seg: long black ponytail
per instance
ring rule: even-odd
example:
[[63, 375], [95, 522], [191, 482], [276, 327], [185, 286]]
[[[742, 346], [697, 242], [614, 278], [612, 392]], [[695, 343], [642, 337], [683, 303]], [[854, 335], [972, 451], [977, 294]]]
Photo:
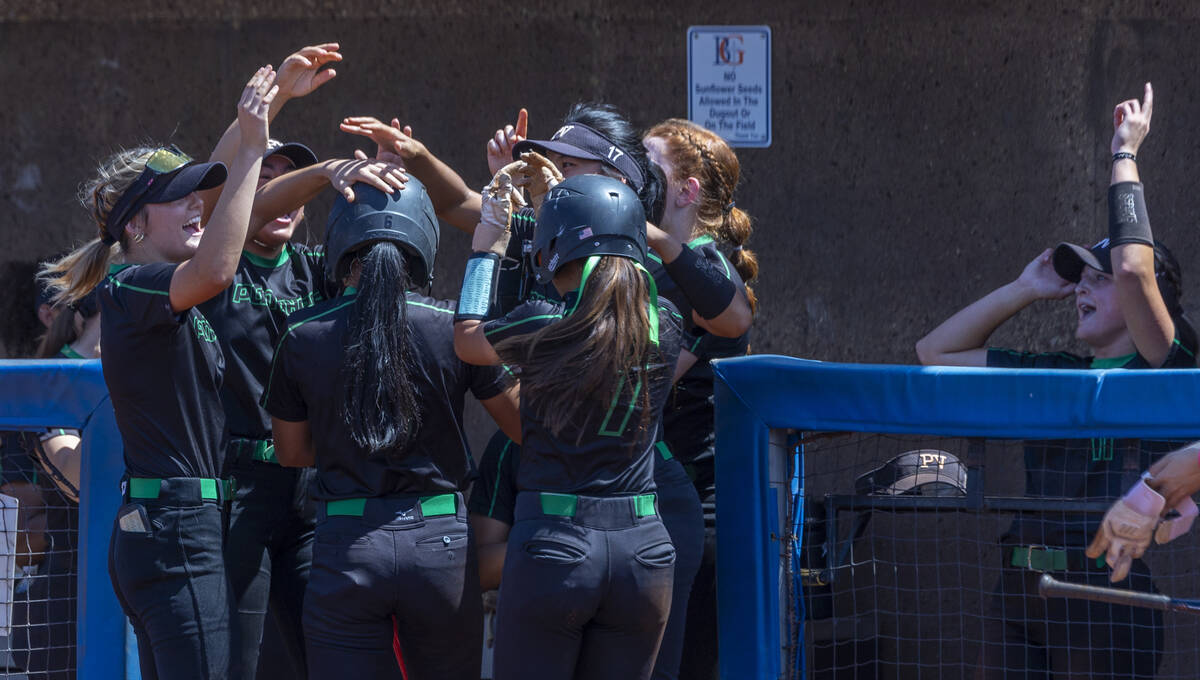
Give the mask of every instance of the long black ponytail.
[[407, 318], [406, 291], [411, 287], [406, 258], [397, 245], [390, 241], [378, 241], [358, 253], [361, 270], [356, 301], [345, 341], [345, 358], [341, 369], [343, 385], [342, 418], [356, 444], [374, 453], [391, 457], [402, 457], [420, 424], [420, 410], [412, 380], [415, 369], [413, 345]]

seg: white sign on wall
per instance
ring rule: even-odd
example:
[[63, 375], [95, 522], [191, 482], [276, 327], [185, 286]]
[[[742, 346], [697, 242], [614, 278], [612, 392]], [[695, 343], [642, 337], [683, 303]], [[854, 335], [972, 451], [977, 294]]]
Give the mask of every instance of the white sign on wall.
[[688, 67], [689, 119], [721, 136], [733, 147], [769, 147], [771, 142], [771, 51], [771, 34], [769, 26], [694, 26], [687, 29]]

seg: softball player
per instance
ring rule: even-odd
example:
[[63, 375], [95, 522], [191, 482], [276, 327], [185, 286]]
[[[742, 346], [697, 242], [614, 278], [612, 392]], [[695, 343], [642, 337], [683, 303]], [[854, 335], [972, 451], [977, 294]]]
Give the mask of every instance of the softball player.
[[[648, 237], [653, 250], [648, 267], [658, 283], [660, 295], [671, 300], [681, 312], [687, 342], [676, 370], [676, 382], [664, 411], [662, 452], [684, 466], [664, 464], [658, 478], [660, 491], [687, 483], [705, 507], [703, 526], [696, 526], [698, 548], [683, 550], [680, 534], [692, 524], [667, 522], [680, 553], [675, 600], [655, 677], [673, 680], [677, 677], [711, 677], [716, 671], [716, 558], [713, 393], [711, 359], [747, 354], [749, 347], [749, 329], [755, 302], [753, 291], [742, 282], [755, 279], [758, 265], [752, 252], [743, 247], [751, 232], [750, 217], [734, 205], [734, 192], [740, 175], [737, 157], [720, 137], [688, 121], [672, 119], [652, 127], [643, 138], [649, 159], [663, 170], [665, 193], [659, 226], [648, 226]], [[719, 242], [733, 247], [729, 259], [716, 247]], [[683, 496], [683, 490], [668, 495]]]
[[570, 178], [550, 190], [540, 211], [533, 246], [540, 281], [553, 284], [564, 301], [530, 300], [500, 319], [483, 323], [492, 302], [493, 276], [508, 239], [514, 196], [510, 172], [502, 169], [485, 190], [483, 216], [475, 232], [456, 323], [455, 348], [460, 357], [475, 364], [498, 364], [502, 358], [518, 371], [522, 385], [521, 420], [523, 441], [512, 530], [504, 563], [495, 660], [497, 679], [538, 676], [550, 678], [649, 678], [669, 611], [675, 552], [658, 513], [654, 492], [653, 461], [659, 417], [679, 350], [679, 328], [672, 304], [658, 300], [652, 279], [645, 270], [645, 215], [635, 193], [620, 181], [592, 174]]
[[[924, 364], [1043, 368], [1195, 368], [1196, 334], [1183, 315], [1180, 267], [1170, 251], [1152, 238], [1129, 144], [1135, 149], [1148, 129], [1152, 101], [1148, 85], [1145, 107], [1122, 103], [1115, 114], [1113, 185], [1110, 189], [1110, 237], [1089, 248], [1064, 243], [1039, 255], [1018, 278], [954, 315], [917, 344], [918, 355]], [[1102, 604], [1039, 598], [1036, 584], [1042, 572], [1066, 572], [1069, 580], [1107, 585], [1109, 576], [1097, 551], [1085, 554], [1084, 547], [1099, 525], [1092, 516], [1050, 512], [1020, 515], [1002, 537], [1003, 570], [985, 625], [980, 677], [1003, 677], [1035, 670], [1073, 677], [1153, 678], [1163, 647], [1161, 612]], [[1164, 442], [1096, 440], [1031, 442], [1025, 447], [1026, 495], [1113, 500], [1137, 482], [1136, 473], [1171, 446]], [[1092, 349], [1094, 357], [1062, 353], [1038, 354], [985, 347], [993, 329], [1037, 299], [1061, 299], [1074, 292], [1078, 319], [1076, 337]], [[1149, 568], [1140, 560], [1126, 559], [1113, 577], [1130, 568], [1130, 589], [1153, 591]]]
[[[281, 467], [274, 456], [269, 417], [258, 405], [275, 346], [282, 335], [288, 314], [330, 297], [323, 273], [323, 256], [288, 241], [303, 215], [301, 208], [261, 226], [253, 221], [231, 287], [198, 307], [212, 326], [227, 363], [221, 392], [230, 438], [228, 455], [237, 490], [231, 504], [226, 550], [233, 557], [227, 564], [238, 620], [234, 642], [243, 678], [255, 677], [268, 602], [287, 658], [272, 663], [286, 663], [303, 677], [305, 665], [300, 614], [311, 561], [315, 511], [308, 499], [312, 470]], [[269, 141], [258, 180], [259, 187], [277, 175], [317, 163], [316, 155], [302, 144]]]
[[[76, 301], [102, 278], [112, 256], [120, 252], [125, 261], [111, 269], [100, 292], [102, 364], [124, 446], [127, 478], [122, 487], [127, 502], [118, 512], [110, 552], [110, 571], [116, 593], [137, 634], [143, 677], [222, 678], [230, 676], [230, 600], [222, 546], [225, 501], [229, 499], [226, 458], [227, 434], [219, 392], [225, 361], [210, 324], [195, 306], [223, 292], [233, 276], [249, 222], [254, 190], [267, 138], [267, 111], [275, 93], [273, 68], [261, 68], [246, 85], [237, 112], [242, 135], [230, 169], [219, 163], [195, 163], [175, 148], [141, 149], [120, 153], [102, 165], [86, 196], [102, 235], [47, 269], [66, 302]], [[231, 177], [207, 224], [201, 225], [203, 202], [196, 192], [219, 185]]]
[[360, 187], [353, 205], [339, 197], [328, 226], [326, 274], [345, 287], [342, 295], [293, 314], [276, 351], [262, 403], [271, 414], [277, 455], [284, 465], [317, 465], [318, 529], [303, 617], [310, 678], [401, 678], [401, 671], [392, 652], [393, 616], [408, 678], [479, 678], [482, 614], [476, 567], [461, 491], [474, 470], [462, 423], [463, 397], [469, 390], [499, 422], [517, 435], [516, 398], [499, 368], [470, 367], [452, 355], [452, 304], [405, 291], [429, 284], [438, 240], [437, 222], [423, 185], [415, 181], [392, 194]]

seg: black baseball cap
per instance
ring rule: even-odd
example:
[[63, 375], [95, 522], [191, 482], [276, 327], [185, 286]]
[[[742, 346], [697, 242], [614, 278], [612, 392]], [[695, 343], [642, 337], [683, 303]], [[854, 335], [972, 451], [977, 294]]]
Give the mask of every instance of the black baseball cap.
[[967, 469], [956, 456], [946, 451], [934, 449], [920, 449], [905, 452], [889, 460], [879, 467], [856, 478], [855, 483], [856, 494], [864, 495], [876, 495], [965, 496], [967, 492]]
[[1076, 283], [1080, 281], [1085, 266], [1108, 274], [1112, 274], [1111, 257], [1111, 250], [1108, 238], [1105, 238], [1089, 248], [1065, 242], [1058, 244], [1053, 253], [1052, 262], [1056, 273], [1065, 280]]
[[636, 192], [640, 193], [645, 183], [645, 178], [641, 168], [633, 157], [599, 132], [585, 125], [578, 123], [568, 123], [559, 128], [548, 140], [525, 140], [518, 143], [513, 147], [513, 158], [518, 161], [522, 152], [535, 151], [544, 155], [546, 151], [553, 151], [567, 156], [600, 161], [620, 172], [630, 183]]
[[106, 222], [106, 242], [113, 243], [120, 239], [125, 224], [146, 205], [172, 202], [182, 198], [195, 191], [211, 189], [223, 184], [227, 176], [226, 166], [219, 162], [197, 163], [173, 146], [168, 148], [160, 148], [150, 155], [144, 170], [134, 182], [122, 195], [108, 216]]
[[317, 155], [306, 145], [296, 142], [284, 142], [274, 139], [269, 139], [263, 156], [264, 160], [272, 155], [279, 155], [288, 159], [293, 165], [295, 169], [300, 169], [316, 163], [318, 159]]
[[[1090, 248], [1068, 243], [1060, 243], [1054, 251], [1052, 261], [1056, 273], [1065, 280], [1075, 283], [1080, 281], [1084, 266], [1112, 275], [1111, 248], [1108, 238], [1104, 238]], [[1172, 316], [1183, 315], [1180, 299], [1182, 294], [1182, 278], [1180, 264], [1168, 247], [1156, 239], [1154, 243], [1154, 259], [1155, 277], [1165, 305]]]

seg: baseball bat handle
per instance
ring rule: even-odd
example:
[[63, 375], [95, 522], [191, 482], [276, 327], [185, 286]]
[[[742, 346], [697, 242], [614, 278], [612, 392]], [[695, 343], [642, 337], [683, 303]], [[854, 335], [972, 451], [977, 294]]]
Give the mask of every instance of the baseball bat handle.
[[1064, 582], [1054, 579], [1050, 574], [1043, 574], [1039, 582], [1039, 593], [1043, 598], [1056, 597], [1075, 598], [1121, 605], [1156, 609], [1166, 611], [1177, 609], [1169, 596], [1159, 594]]

